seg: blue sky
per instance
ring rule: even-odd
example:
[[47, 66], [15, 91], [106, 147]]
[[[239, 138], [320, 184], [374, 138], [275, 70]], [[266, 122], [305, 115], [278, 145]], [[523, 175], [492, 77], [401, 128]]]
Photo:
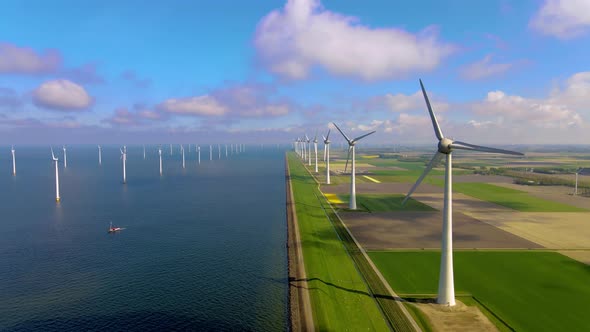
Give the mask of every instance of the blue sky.
[[325, 131], [333, 120], [352, 132], [378, 130], [369, 140], [374, 143], [419, 143], [433, 141], [432, 132], [417, 80], [422, 77], [445, 130], [455, 137], [483, 143], [578, 143], [590, 140], [590, 73], [586, 56], [590, 53], [590, 5], [575, 0], [467, 1], [354, 1], [332, 0], [252, 1], [152, 1], [100, 1], [84, 3], [73, 1], [4, 1], [0, 7], [0, 138], [6, 143], [136, 143], [246, 141], [286, 142], [307, 132]]

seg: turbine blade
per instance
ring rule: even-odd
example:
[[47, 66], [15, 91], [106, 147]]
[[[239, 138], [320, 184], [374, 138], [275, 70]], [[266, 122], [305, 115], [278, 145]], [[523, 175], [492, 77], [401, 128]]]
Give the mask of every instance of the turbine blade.
[[372, 134], [376, 132], [377, 131], [372, 131], [372, 132], [362, 135], [352, 140], [352, 142], [356, 142], [363, 138]]
[[434, 129], [436, 137], [440, 140], [441, 140], [445, 137], [444, 136], [441, 130], [435, 115], [432, 109], [430, 102], [423, 84], [420, 78], [420, 83], [422, 92], [428, 109]]
[[350, 145], [352, 143], [350, 139], [346, 136], [338, 126], [333, 122], [334, 125], [337, 129], [343, 136], [347, 141]]
[[456, 149], [476, 151], [491, 153], [507, 154], [510, 155], [524, 156], [524, 154], [519, 152], [488, 147], [475, 145], [464, 142], [456, 141], [454, 141], [451, 145], [451, 149]]
[[56, 159], [54, 153], [53, 148], [52, 150], [52, 146], [51, 149], [52, 159], [55, 160]]
[[413, 193], [421, 183], [425, 177], [432, 169], [437, 162], [445, 155], [437, 151], [423, 172], [414, 185], [410, 190], [402, 202], [402, 205], [404, 205]]
[[323, 134], [322, 136], [324, 143], [326, 140], [326, 138]]
[[330, 136], [331, 129], [329, 129], [327, 135], [326, 134], [326, 139], [329, 139], [329, 134]]
[[346, 161], [344, 173], [346, 173], [347, 167], [349, 161], [352, 148], [350, 145], [349, 148], [347, 157], [347, 161]]

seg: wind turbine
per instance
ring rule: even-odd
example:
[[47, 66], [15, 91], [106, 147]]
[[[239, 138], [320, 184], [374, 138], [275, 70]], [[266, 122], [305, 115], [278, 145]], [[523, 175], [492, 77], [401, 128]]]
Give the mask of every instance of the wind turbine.
[[181, 143], [180, 148], [182, 155], [182, 168], [185, 169], [185, 151], [183, 146]]
[[315, 173], [318, 173], [318, 168], [317, 151], [317, 142], [318, 144], [317, 136], [317, 132], [316, 130], [316, 134], [313, 141], [314, 145], [315, 159]]
[[55, 170], [56, 188], [56, 202], [60, 203], [59, 185], [59, 181], [58, 162], [58, 158], [55, 157], [54, 153], [52, 148], [51, 147], [52, 159], [52, 160], [55, 164]]
[[127, 155], [126, 146], [124, 146], [123, 149], [120, 149], [122, 162], [123, 164], [123, 183], [126, 184], [126, 159]]
[[[16, 171], [15, 156], [15, 151], [14, 146], [11, 147], [12, 161], [12, 171], [13, 175], [16, 175]], [[577, 181], [576, 182], [577, 184]]]
[[225, 153], [226, 159], [228, 156], [228, 146], [229, 145], [225, 144]]
[[356, 203], [356, 197], [355, 174], [355, 145], [359, 140], [376, 132], [377, 131], [373, 131], [353, 139], [349, 139], [335, 123], [333, 123], [348, 143], [349, 147], [347, 161], [345, 167], [345, 173], [348, 163], [348, 161], [352, 153], [351, 174], [351, 184], [349, 205], [349, 209], [354, 210], [357, 208]]
[[98, 161], [99, 165], [102, 165], [102, 148], [99, 144], [98, 146]]
[[305, 135], [305, 138], [302, 138], [303, 155], [303, 160], [305, 163], [306, 157], [306, 139], [307, 135]]
[[146, 158], [146, 154], [145, 145], [143, 145], [143, 157], [144, 161]]
[[444, 156], [446, 157], [445, 176], [445, 185], [442, 234], [441, 257], [437, 303], [451, 306], [455, 306], [455, 294], [454, 289], [452, 231], [452, 151], [456, 149], [461, 150], [467, 150], [491, 153], [497, 153], [522, 156], [522, 153], [512, 151], [480, 146], [458, 141], [454, 141], [444, 136], [441, 130], [436, 117], [433, 111], [423, 84], [420, 79], [421, 89], [428, 109], [435, 134], [438, 140], [438, 150], [434, 155], [422, 174], [418, 179], [405, 198], [402, 203], [403, 205], [407, 201], [425, 177], [432, 169], [435, 164]]
[[212, 145], [210, 145], [210, 161], [212, 161]]
[[329, 141], [330, 130], [330, 128], [326, 136], [324, 137], [323, 138], [325, 146], [324, 147], [326, 167], [326, 184], [330, 184], [330, 172], [329, 155], [330, 139]]
[[221, 147], [219, 143], [218, 146], [218, 159], [221, 159]]
[[170, 154], [172, 157], [173, 151], [172, 144], [170, 144]]
[[66, 148], [64, 144], [63, 146], [64, 162], [64, 168], [67, 168], [67, 159]]
[[200, 166], [201, 158], [201, 150], [200, 146], [197, 146], [198, 159], [198, 163]]
[[[575, 187], [573, 195], [577, 195], [578, 193], [578, 178], [579, 174], [583, 169], [582, 167], [575, 172]], [[14, 154], [14, 149], [13, 151], [13, 156]], [[13, 159], [14, 161], [14, 156]]]
[[159, 168], [160, 176], [162, 176], [162, 150], [161, 146], [158, 147], [159, 159]]

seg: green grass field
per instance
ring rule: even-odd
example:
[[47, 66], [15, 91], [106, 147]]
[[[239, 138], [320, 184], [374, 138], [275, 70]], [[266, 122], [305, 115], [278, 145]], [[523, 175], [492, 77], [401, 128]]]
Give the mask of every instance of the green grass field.
[[453, 183], [453, 191], [458, 192], [483, 200], [524, 212], [583, 212], [588, 210], [556, 202], [543, 199], [533, 196], [526, 192], [485, 183]]
[[[456, 251], [454, 255], [455, 279], [456, 292], [471, 294], [497, 315], [512, 328], [518, 331], [590, 331], [590, 321], [586, 318], [590, 306], [590, 267], [555, 252], [525, 251], [495, 252], [491, 251]], [[414, 294], [435, 294], [437, 289], [440, 253], [432, 251], [418, 252], [370, 252], [369, 255], [396, 292], [410, 296]]]
[[308, 174], [302, 164], [293, 153], [289, 153], [288, 158], [292, 181], [292, 185], [301, 238], [315, 325], [317, 330], [369, 330], [384, 331], [389, 330], [387, 323], [374, 299], [369, 295], [367, 286], [358, 271], [321, 206], [318, 197], [322, 197], [313, 178]]
[[[373, 194], [361, 194], [357, 196], [357, 208], [365, 210], [369, 212], [378, 212], [401, 211], [436, 211], [432, 207], [410, 198], [404, 206], [400, 205], [405, 197], [404, 195], [394, 194], [387, 194], [383, 195]], [[350, 195], [338, 195], [343, 202], [347, 203], [349, 199]]]

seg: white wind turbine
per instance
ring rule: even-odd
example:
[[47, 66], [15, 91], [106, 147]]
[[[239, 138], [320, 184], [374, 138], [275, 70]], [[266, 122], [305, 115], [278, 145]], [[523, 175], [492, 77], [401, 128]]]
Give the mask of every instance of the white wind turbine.
[[306, 134], [305, 136], [307, 144], [307, 148], [308, 166], [311, 166], [311, 140]]
[[317, 132], [316, 130], [316, 134], [313, 141], [314, 145], [315, 159], [315, 173], [318, 173], [318, 168], [317, 151], [317, 142], [318, 144], [317, 136]]
[[445, 176], [445, 186], [443, 216], [443, 221], [440, 271], [438, 288], [437, 303], [451, 306], [455, 305], [455, 298], [453, 268], [452, 223], [452, 151], [456, 149], [493, 153], [497, 153], [522, 156], [522, 153], [512, 151], [480, 146], [458, 141], [454, 141], [444, 136], [433, 111], [421, 79], [420, 82], [421, 89], [428, 109], [435, 134], [438, 140], [438, 150], [435, 154], [402, 203], [403, 205], [407, 201], [428, 173], [431, 171], [435, 164], [441, 160], [443, 156], [446, 157]]
[[327, 134], [323, 139], [325, 145], [324, 146], [324, 159], [326, 163], [326, 184], [330, 184], [330, 173], [329, 152], [330, 142], [329, 138], [330, 132], [330, 128]]
[[376, 132], [377, 131], [373, 131], [353, 139], [349, 139], [335, 123], [333, 123], [337, 129], [343, 136], [348, 143], [349, 147], [347, 159], [345, 167], [345, 173], [347, 168], [348, 162], [352, 153], [351, 172], [351, 184], [349, 205], [349, 209], [354, 210], [357, 208], [356, 203], [356, 195], [355, 174], [356, 170], [355, 165], [355, 145], [357, 141]]
[[159, 159], [159, 168], [160, 176], [162, 176], [162, 150], [161, 146], [158, 147]]
[[146, 154], [145, 145], [143, 145], [143, 157], [144, 161], [146, 158]]
[[182, 155], [182, 168], [185, 169], [185, 151], [183, 146], [181, 143], [180, 148]]
[[[583, 169], [584, 168], [579, 168], [575, 173], [575, 187], [573, 195], [577, 195], [578, 193], [578, 177], [580, 173]], [[13, 159], [14, 161], [14, 158]]]
[[64, 144], [63, 146], [64, 162], [64, 168], [67, 168], [67, 159], [66, 148]]
[[201, 150], [200, 146], [197, 146], [198, 159], [198, 163], [200, 166], [201, 160]]
[[170, 143], [170, 155], [174, 154], [173, 153], [172, 143], [171, 145]]
[[[303, 160], [305, 164], [306, 156], [306, 138], [302, 138], [303, 155]], [[304, 136], [307, 137], [307, 135]]]
[[16, 168], [15, 155], [15, 151], [14, 146], [11, 147], [12, 161], [12, 171], [13, 175], [16, 175]]
[[120, 149], [121, 154], [121, 158], [123, 166], [123, 183], [126, 184], [126, 163], [127, 155], [126, 146], [124, 146], [123, 149]]
[[210, 145], [210, 161], [212, 161], [212, 145]]
[[54, 153], [52, 148], [51, 147], [52, 159], [52, 160], [55, 164], [55, 171], [56, 189], [56, 202], [60, 203], [59, 185], [59, 181], [58, 162], [58, 158], [55, 157]]
[[221, 159], [221, 147], [219, 143], [218, 146], [218, 159]]
[[98, 146], [98, 161], [99, 165], [102, 165], [102, 148], [99, 144]]
[[225, 144], [225, 153], [226, 159], [228, 156], [228, 146], [229, 145]]

